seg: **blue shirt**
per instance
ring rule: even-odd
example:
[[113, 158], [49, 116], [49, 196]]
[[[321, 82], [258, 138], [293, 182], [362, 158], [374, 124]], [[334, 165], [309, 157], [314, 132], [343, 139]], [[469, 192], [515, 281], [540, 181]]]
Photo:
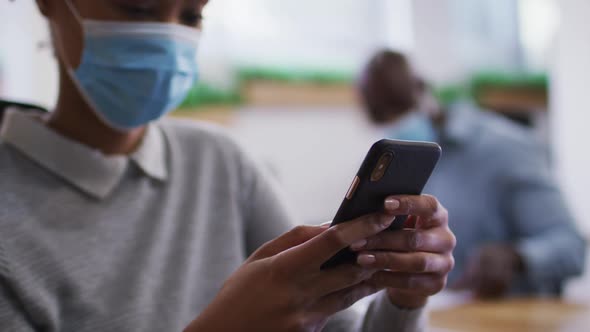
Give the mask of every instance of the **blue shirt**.
[[552, 175], [545, 151], [528, 130], [497, 115], [489, 113], [458, 108], [449, 112], [445, 124], [440, 132], [440, 142], [443, 148], [443, 155], [425, 191], [437, 196], [450, 212], [450, 225], [457, 237], [458, 243], [455, 253], [456, 267], [449, 277], [450, 284], [456, 280], [464, 270], [468, 259], [483, 244], [512, 244], [524, 259], [526, 272], [514, 285], [514, 293], [559, 294], [565, 279], [582, 273], [585, 259], [586, 243], [577, 230], [569, 210]]

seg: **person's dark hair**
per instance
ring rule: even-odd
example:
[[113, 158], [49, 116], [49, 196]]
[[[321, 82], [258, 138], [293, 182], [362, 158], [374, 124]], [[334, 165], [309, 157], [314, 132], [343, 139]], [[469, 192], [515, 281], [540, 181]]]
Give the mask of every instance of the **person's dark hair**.
[[414, 76], [411, 66], [405, 55], [401, 53], [390, 50], [381, 50], [372, 57], [365, 68], [363, 78], [360, 87], [360, 91], [369, 116], [373, 122], [380, 124], [389, 122], [392, 119], [409, 111], [416, 106], [421, 81]]

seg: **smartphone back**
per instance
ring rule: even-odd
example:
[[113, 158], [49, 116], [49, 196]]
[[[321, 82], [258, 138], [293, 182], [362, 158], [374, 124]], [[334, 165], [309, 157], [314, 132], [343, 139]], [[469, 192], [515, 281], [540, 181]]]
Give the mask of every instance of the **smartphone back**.
[[[359, 170], [333, 221], [332, 226], [343, 222], [350, 221], [362, 216], [378, 212], [383, 210], [384, 200], [390, 195], [420, 195], [441, 156], [442, 150], [437, 143], [398, 141], [384, 139], [374, 144], [368, 153]], [[346, 249], [326, 263], [325, 267], [331, 266], [355, 260], [355, 254]], [[398, 216], [389, 230], [398, 230], [404, 227], [407, 216]]]

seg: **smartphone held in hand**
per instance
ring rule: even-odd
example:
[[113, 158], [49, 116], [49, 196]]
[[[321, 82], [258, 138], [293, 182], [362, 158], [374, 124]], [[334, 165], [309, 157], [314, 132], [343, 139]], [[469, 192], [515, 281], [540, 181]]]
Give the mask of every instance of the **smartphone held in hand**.
[[[384, 207], [384, 200], [388, 197], [394, 195], [420, 195], [435, 168], [442, 153], [442, 149], [438, 144], [429, 142], [421, 142], [401, 141], [384, 139], [379, 141], [372, 146], [364, 160], [332, 222], [332, 226], [366, 215], [382, 211]], [[344, 263], [354, 262], [357, 255], [346, 248], [323, 265], [323, 269]], [[388, 230], [393, 231], [402, 229], [408, 216], [398, 216]]]

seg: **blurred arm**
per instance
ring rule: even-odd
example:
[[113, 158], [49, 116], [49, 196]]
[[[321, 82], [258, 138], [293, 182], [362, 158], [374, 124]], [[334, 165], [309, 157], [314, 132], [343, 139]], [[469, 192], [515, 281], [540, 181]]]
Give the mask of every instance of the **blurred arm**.
[[506, 174], [503, 193], [507, 216], [516, 236], [515, 250], [520, 254], [524, 264], [526, 282], [539, 292], [558, 294], [567, 278], [582, 274], [584, 266], [586, 247], [585, 241], [575, 226], [573, 218], [557, 186], [554, 182], [546, 160], [540, 149], [528, 147], [523, 149], [512, 157], [513, 167]]

